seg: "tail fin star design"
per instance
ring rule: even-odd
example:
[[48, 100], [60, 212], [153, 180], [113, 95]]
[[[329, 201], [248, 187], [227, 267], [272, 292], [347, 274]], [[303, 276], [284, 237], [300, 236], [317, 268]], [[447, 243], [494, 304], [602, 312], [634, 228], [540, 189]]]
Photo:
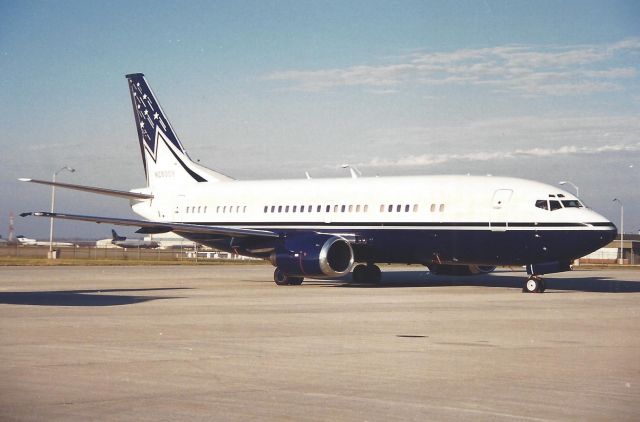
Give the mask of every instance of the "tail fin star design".
[[171, 183], [177, 184], [187, 182], [201, 182], [231, 180], [228, 177], [199, 165], [191, 160], [142, 73], [126, 74], [128, 81], [142, 158], [148, 185], [150, 186]]

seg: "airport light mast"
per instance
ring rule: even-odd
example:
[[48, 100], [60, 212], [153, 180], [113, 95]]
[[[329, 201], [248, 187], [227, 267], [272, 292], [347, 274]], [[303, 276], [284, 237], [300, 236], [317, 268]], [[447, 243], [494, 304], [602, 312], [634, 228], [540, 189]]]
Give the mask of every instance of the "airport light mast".
[[[50, 219], [49, 248], [48, 259], [56, 259], [58, 255], [53, 253], [53, 235], [54, 219], [52, 216]], [[56, 180], [56, 176], [62, 171], [66, 170], [72, 173], [75, 172], [75, 169], [68, 166], [64, 166], [53, 173], [52, 182], [55, 184]], [[55, 199], [55, 185], [52, 184], [51, 203], [51, 213], [54, 213]]]
[[579, 190], [578, 186], [573, 183], [570, 181], [561, 181], [560, 180], [559, 185], [563, 185], [568, 184], [575, 188], [576, 192], [576, 197], [580, 198], [579, 197]]
[[624, 208], [622, 203], [619, 199], [615, 198], [614, 197], [613, 202], [617, 202], [620, 204], [621, 216], [621, 228], [620, 232], [621, 236], [620, 245], [620, 259], [619, 263], [622, 265], [624, 262], [624, 212]]

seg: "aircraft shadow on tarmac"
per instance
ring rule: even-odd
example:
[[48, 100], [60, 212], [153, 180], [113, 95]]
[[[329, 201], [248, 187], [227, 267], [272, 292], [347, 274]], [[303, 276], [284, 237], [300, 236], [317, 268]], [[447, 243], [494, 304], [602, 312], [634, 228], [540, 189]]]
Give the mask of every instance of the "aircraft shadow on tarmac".
[[[469, 286], [522, 289], [527, 276], [523, 273], [514, 273], [514, 275], [505, 275], [495, 276], [491, 274], [471, 276], [441, 276], [433, 275], [426, 271], [384, 271], [383, 280], [380, 284], [375, 285], [364, 283], [353, 283], [349, 277], [332, 281], [322, 280], [305, 280], [305, 284], [324, 285], [332, 287], [355, 288], [381, 288]], [[553, 274], [544, 278], [547, 288], [546, 293], [552, 293], [556, 291], [572, 291], [614, 293], [635, 293], [640, 292], [640, 282], [601, 277], [591, 277], [585, 272], [578, 272], [573, 278], [553, 278]]]
[[115, 293], [186, 290], [190, 288], [159, 288], [137, 289], [121, 289], [87, 290], [49, 291], [15, 292], [0, 292], [0, 304], [28, 305], [41, 306], [67, 306], [71, 307], [78, 306], [95, 307], [128, 305], [163, 299], [175, 299], [181, 297], [173, 296], [152, 296], [109, 294], [107, 293]]

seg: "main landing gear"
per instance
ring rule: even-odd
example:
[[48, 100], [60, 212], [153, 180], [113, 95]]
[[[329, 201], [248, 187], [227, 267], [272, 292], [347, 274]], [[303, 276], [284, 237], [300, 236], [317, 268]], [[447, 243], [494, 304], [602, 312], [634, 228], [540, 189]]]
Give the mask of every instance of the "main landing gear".
[[524, 285], [523, 289], [523, 293], [543, 293], [546, 288], [544, 280], [539, 276], [531, 275]]
[[374, 264], [366, 264], [368, 265], [358, 264], [353, 270], [352, 276], [353, 282], [358, 283], [363, 283], [380, 284], [382, 276], [380, 268]]
[[303, 277], [297, 277], [289, 276], [277, 267], [274, 272], [274, 280], [277, 285], [301, 285], [303, 281]]

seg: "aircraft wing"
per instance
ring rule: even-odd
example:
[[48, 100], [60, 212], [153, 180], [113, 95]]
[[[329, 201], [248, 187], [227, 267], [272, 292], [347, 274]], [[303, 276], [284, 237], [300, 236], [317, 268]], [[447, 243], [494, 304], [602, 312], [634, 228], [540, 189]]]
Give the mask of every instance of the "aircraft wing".
[[21, 217], [32, 216], [63, 219], [101, 223], [105, 223], [124, 226], [133, 226], [142, 227], [137, 233], [165, 233], [171, 231], [182, 233], [198, 233], [239, 237], [253, 237], [278, 238], [279, 234], [270, 231], [251, 229], [225, 227], [205, 225], [164, 222], [156, 222], [144, 220], [128, 219], [105, 217], [45, 212], [29, 212], [20, 214]]

